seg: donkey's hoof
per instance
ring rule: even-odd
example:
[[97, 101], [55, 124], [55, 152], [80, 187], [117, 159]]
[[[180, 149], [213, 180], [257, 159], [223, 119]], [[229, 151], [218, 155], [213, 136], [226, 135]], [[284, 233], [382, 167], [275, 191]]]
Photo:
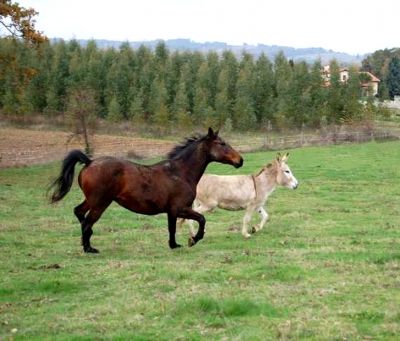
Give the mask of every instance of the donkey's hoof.
[[252, 235], [253, 234], [259, 231], [258, 230], [257, 228], [253, 226], [251, 230]]
[[195, 245], [196, 243], [195, 239], [193, 238], [195, 237], [189, 237], [188, 242], [188, 246], [191, 247]]
[[85, 247], [84, 250], [85, 253], [100, 253], [98, 252], [100, 251], [95, 248], [93, 248], [89, 246], [90, 247]]
[[244, 236], [243, 237], [247, 239], [251, 238], [251, 234], [247, 233], [242, 235]]

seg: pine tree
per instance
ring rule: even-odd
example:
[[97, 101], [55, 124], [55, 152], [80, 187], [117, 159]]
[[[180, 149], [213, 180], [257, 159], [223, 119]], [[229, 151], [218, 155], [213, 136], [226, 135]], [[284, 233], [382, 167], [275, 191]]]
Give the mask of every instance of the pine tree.
[[155, 79], [152, 85], [151, 96], [149, 104], [149, 109], [151, 110], [152, 118], [152, 122], [156, 124], [158, 128], [164, 132], [167, 127], [168, 127], [169, 123], [169, 112], [166, 103], [167, 94], [164, 81], [159, 79]]
[[134, 83], [136, 84], [137, 91], [141, 91], [143, 95], [143, 109], [146, 114], [146, 120], [149, 120], [153, 110], [152, 105], [152, 98], [154, 97], [154, 93], [153, 89], [154, 81], [156, 77], [156, 73], [153, 66], [153, 56], [150, 50], [146, 46], [141, 45], [137, 51], [136, 55], [137, 61], [135, 71], [135, 78], [138, 80]]
[[173, 111], [172, 107], [178, 90], [178, 87], [181, 76], [182, 62], [181, 54], [176, 50], [170, 57], [167, 61], [167, 64], [165, 68], [165, 82], [167, 93], [167, 97], [166, 101], [167, 105], [170, 109], [171, 113]]
[[338, 64], [336, 60], [332, 60], [330, 64], [330, 80], [328, 88], [327, 101], [327, 123], [339, 123], [342, 116], [344, 107], [342, 94], [343, 92], [342, 85], [340, 81], [340, 69]]
[[118, 101], [117, 96], [114, 95], [111, 99], [108, 106], [108, 110], [107, 119], [111, 121], [112, 122], [119, 122], [123, 120], [124, 119], [124, 115], [122, 114], [120, 105]]
[[98, 116], [104, 116], [105, 112], [104, 103], [104, 90], [106, 87], [106, 83], [105, 81], [108, 70], [103, 66], [103, 58], [104, 54], [99, 50], [95, 41], [91, 40], [88, 43], [84, 51], [83, 50], [82, 62], [84, 65], [85, 73], [83, 82], [84, 86], [93, 89], [95, 96], [95, 100], [99, 111]]
[[48, 114], [54, 114], [63, 111], [66, 105], [67, 91], [69, 75], [69, 65], [70, 59], [67, 44], [62, 40], [53, 45], [53, 51], [51, 60], [49, 60], [49, 66], [47, 80], [47, 87], [45, 95], [46, 97], [46, 108], [43, 110]]
[[169, 112], [165, 104], [161, 103], [154, 116], [153, 120], [157, 130], [162, 134], [164, 134], [169, 130], [170, 122]]
[[388, 91], [390, 99], [392, 99], [393, 100], [395, 96], [399, 96], [400, 94], [400, 58], [399, 58], [395, 56], [391, 60], [389, 64], [387, 80]]
[[292, 68], [290, 64], [282, 52], [281, 52], [276, 55], [274, 62], [274, 86], [276, 101], [276, 111], [274, 115], [274, 120], [279, 129], [284, 129], [290, 126], [289, 119], [290, 96], [289, 92], [289, 88], [291, 84], [292, 78]]
[[[231, 116], [233, 112], [233, 108], [237, 92], [237, 88], [236, 88], [238, 76], [238, 72], [239, 68], [238, 66], [238, 62], [233, 52], [229, 51], [225, 51], [222, 56], [221, 67], [221, 72], [225, 72], [225, 75], [227, 83], [226, 93], [228, 102], [228, 108], [229, 116]], [[219, 86], [218, 93], [221, 89]]]
[[171, 107], [171, 113], [176, 117], [180, 114], [184, 113], [185, 115], [189, 110], [189, 106], [185, 83], [183, 79], [182, 78], [179, 82], [175, 97]]
[[222, 69], [219, 75], [217, 85], [217, 92], [215, 102], [215, 106], [216, 114], [218, 118], [219, 124], [223, 125], [227, 119], [232, 119], [230, 110], [231, 106], [228, 90], [229, 78], [227, 69]]
[[360, 75], [358, 71], [354, 66], [349, 69], [349, 77], [348, 81], [344, 84], [342, 84], [343, 90], [343, 112], [340, 119], [342, 123], [350, 123], [360, 121], [364, 118], [362, 117], [363, 109], [363, 105], [360, 101], [361, 96], [360, 79]]
[[214, 51], [210, 51], [206, 57], [207, 61], [206, 78], [207, 82], [206, 84], [209, 94], [208, 104], [215, 110], [215, 104], [217, 92], [217, 86], [220, 69], [219, 55]]
[[308, 114], [311, 106], [311, 102], [309, 72], [307, 64], [303, 61], [297, 63], [293, 63], [291, 67], [292, 71], [291, 79], [287, 91], [286, 104], [288, 119], [291, 125], [298, 128], [302, 127], [308, 123]]
[[[197, 123], [206, 126], [212, 126], [213, 124], [207, 123], [213, 118], [209, 117], [213, 113], [213, 109], [210, 104], [210, 100], [209, 75], [208, 63], [205, 60], [200, 66], [197, 73], [196, 78], [194, 93], [194, 101], [193, 112]], [[214, 116], [213, 120], [216, 121], [216, 119]]]
[[254, 107], [256, 118], [259, 123], [263, 122], [267, 122], [273, 118], [273, 114], [275, 110], [275, 106], [273, 90], [273, 84], [274, 76], [272, 67], [274, 66], [272, 64], [263, 52], [258, 59], [255, 66], [255, 73], [254, 96]]
[[325, 84], [321, 73], [322, 67], [321, 62], [318, 60], [312, 65], [310, 73], [309, 82], [309, 87], [310, 105], [308, 109], [308, 113], [307, 118], [309, 126], [318, 127], [326, 125], [327, 119], [327, 94], [329, 90]]
[[220, 117], [208, 104], [208, 99], [206, 91], [200, 87], [196, 87], [195, 101], [194, 108], [195, 122], [205, 128], [212, 126], [221, 126], [221, 124]]
[[120, 107], [119, 109], [123, 119], [128, 119], [131, 102], [130, 93], [134, 78], [133, 73], [135, 62], [135, 57], [132, 50], [128, 44], [123, 44], [116, 56], [107, 74], [106, 81], [107, 84], [106, 89], [106, 101], [110, 101], [111, 98], [115, 96], [118, 102]]
[[129, 111], [129, 118], [135, 123], [139, 125], [143, 125], [145, 122], [144, 110], [143, 105], [143, 93], [144, 92], [140, 91], [137, 93], [133, 93], [133, 88], [131, 94], [131, 99]]
[[233, 111], [233, 124], [236, 129], [250, 129], [255, 127], [256, 119], [254, 104], [254, 100], [253, 93], [254, 95], [253, 84], [255, 83], [253, 59], [252, 59], [251, 55], [244, 53], [241, 61], [240, 70], [237, 82], [237, 91], [235, 103]]

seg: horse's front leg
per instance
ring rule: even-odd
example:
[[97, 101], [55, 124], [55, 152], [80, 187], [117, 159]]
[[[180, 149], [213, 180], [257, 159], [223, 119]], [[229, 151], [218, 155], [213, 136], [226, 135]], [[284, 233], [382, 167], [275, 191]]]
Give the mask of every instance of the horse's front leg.
[[[203, 215], [203, 213], [208, 212], [213, 209], [211, 208], [202, 203], [199, 204], [195, 205], [193, 208], [193, 210]], [[194, 225], [192, 220], [188, 220], [189, 227], [190, 231], [190, 236], [194, 237], [196, 233], [195, 234], [195, 230]], [[206, 227], [204, 230], [204, 234], [206, 231]]]
[[171, 249], [177, 248], [181, 247], [181, 245], [176, 243], [175, 235], [176, 233], [176, 225], [177, 217], [174, 215], [170, 213], [168, 213], [168, 221], [169, 239], [169, 245]]
[[198, 232], [193, 236], [189, 237], [188, 244], [190, 247], [196, 244], [199, 240], [203, 239], [205, 232], [205, 225], [206, 221], [205, 217], [201, 214], [195, 211], [192, 208], [188, 207], [181, 209], [178, 213], [178, 217], [186, 219], [189, 219], [194, 220], [198, 222], [199, 226]]

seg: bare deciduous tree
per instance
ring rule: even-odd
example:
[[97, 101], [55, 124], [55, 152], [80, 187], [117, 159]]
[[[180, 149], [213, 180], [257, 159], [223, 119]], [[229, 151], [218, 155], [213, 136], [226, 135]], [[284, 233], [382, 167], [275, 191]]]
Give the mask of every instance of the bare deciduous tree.
[[93, 152], [92, 137], [96, 128], [96, 117], [97, 105], [94, 91], [88, 88], [78, 88], [73, 90], [69, 93], [68, 104], [66, 114], [66, 120], [68, 125], [71, 130], [72, 134], [67, 141], [67, 145], [74, 137], [82, 137], [85, 145], [85, 152], [91, 156]]

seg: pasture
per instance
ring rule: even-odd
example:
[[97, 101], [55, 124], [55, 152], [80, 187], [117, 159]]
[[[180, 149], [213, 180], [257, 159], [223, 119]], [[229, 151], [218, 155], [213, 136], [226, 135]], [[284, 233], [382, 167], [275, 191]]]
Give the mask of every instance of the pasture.
[[[72, 211], [83, 197], [76, 183], [64, 200], [55, 206], [48, 205], [45, 195], [46, 186], [59, 172], [59, 163], [21, 168], [0, 169], [0, 339], [90, 339], [189, 340], [207, 339], [222, 340], [311, 339], [369, 339], [396, 340], [400, 332], [400, 142], [372, 143], [365, 144], [307, 148], [290, 150], [289, 165], [300, 184], [296, 192], [280, 187], [272, 194], [267, 203], [270, 220], [261, 232], [246, 240], [239, 234], [244, 211], [231, 212], [219, 210], [205, 214], [207, 221], [205, 238], [192, 248], [187, 248], [188, 228], [177, 231], [177, 241], [185, 245], [180, 249], [169, 250], [166, 215], [148, 216], [134, 214], [113, 204], [94, 227], [92, 241], [100, 250], [101, 254], [83, 254], [80, 242], [81, 230]], [[244, 165], [239, 170], [227, 165], [211, 164], [206, 171], [219, 174], [253, 174], [275, 157], [275, 152], [244, 153]], [[253, 223], [260, 219], [255, 213]]]

